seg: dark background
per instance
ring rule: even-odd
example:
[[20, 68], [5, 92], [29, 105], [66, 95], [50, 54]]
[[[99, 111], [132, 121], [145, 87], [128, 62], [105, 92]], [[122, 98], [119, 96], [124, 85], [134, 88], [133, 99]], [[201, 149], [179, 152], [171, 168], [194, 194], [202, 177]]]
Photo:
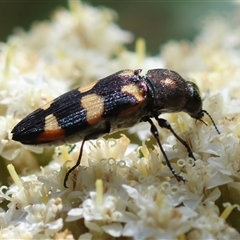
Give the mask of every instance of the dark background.
[[[110, 1], [101, 1], [93, 0], [91, 1], [83, 1], [95, 6], [105, 6], [113, 9], [119, 14], [118, 24], [124, 29], [131, 31], [135, 37], [144, 37], [147, 43], [147, 49], [149, 53], [154, 54], [159, 51], [159, 45], [170, 39], [192, 39], [198, 32], [200, 28], [202, 19], [203, 21], [205, 16], [209, 16], [210, 14], [214, 14], [231, 17], [233, 12], [236, 7], [232, 1], [193, 1], [164, 1], [158, 0], [153, 1], [149, 0], [141, 1], [134, 0], [128, 1], [124, 0]], [[68, 2], [60, 0], [14, 0], [0, 0], [0, 41], [6, 41], [8, 36], [13, 33], [13, 29], [18, 26], [28, 30], [34, 21], [40, 21], [48, 19], [53, 11], [59, 6], [68, 7]], [[133, 44], [129, 45], [129, 49], [133, 49]]]

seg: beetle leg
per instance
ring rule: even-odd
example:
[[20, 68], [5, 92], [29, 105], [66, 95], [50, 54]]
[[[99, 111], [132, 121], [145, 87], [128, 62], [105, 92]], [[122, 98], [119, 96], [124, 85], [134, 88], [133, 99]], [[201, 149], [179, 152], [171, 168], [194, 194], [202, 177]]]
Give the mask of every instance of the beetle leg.
[[71, 173], [76, 168], [80, 165], [83, 152], [83, 148], [85, 141], [98, 138], [100, 136], [109, 133], [111, 127], [109, 122], [105, 122], [105, 128], [98, 132], [92, 133], [84, 137], [83, 141], [82, 142], [79, 154], [78, 159], [75, 165], [68, 170], [65, 176], [63, 185], [64, 185], [65, 188], [68, 188], [66, 183], [67, 183], [68, 178]]
[[177, 180], [178, 182], [182, 181], [184, 182], [187, 180], [181, 176], [180, 175], [176, 173], [171, 164], [162, 146], [159, 138], [159, 134], [157, 129], [153, 122], [149, 117], [146, 117], [142, 120], [144, 121], [148, 121], [151, 126], [150, 130], [157, 142], [164, 157], [167, 165], [170, 170]]
[[193, 158], [196, 162], [196, 160], [191, 149], [185, 140], [184, 140], [178, 136], [172, 128], [170, 124], [167, 120], [160, 118], [155, 117], [155, 118], [157, 121], [160, 127], [168, 129], [176, 138], [177, 139], [184, 145], [188, 152], [189, 157]]

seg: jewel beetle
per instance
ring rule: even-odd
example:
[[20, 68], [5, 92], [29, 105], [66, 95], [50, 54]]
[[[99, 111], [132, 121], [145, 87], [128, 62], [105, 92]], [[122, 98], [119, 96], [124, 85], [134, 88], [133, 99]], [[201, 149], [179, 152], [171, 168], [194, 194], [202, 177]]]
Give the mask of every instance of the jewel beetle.
[[168, 129], [187, 149], [189, 157], [195, 159], [191, 149], [185, 140], [181, 138], [176, 134], [167, 120], [158, 117], [161, 113], [185, 112], [194, 118], [203, 122], [202, 117], [206, 114], [209, 116], [217, 132], [219, 132], [212, 118], [206, 111], [202, 109], [202, 101], [198, 87], [194, 83], [185, 80], [177, 73], [171, 70], [165, 69], [153, 69], [148, 71], [146, 75], [140, 75], [141, 69], [133, 70], [125, 69], [85, 86], [74, 89], [66, 93], [47, 103], [30, 114], [20, 121], [12, 130], [12, 139], [28, 145], [57, 146], [69, 143], [74, 143], [82, 140], [79, 156], [77, 162], [67, 173], [64, 180], [64, 186], [67, 187], [67, 181], [70, 174], [80, 163], [83, 151], [84, 142], [91, 139], [95, 139], [105, 134], [128, 128], [142, 121], [150, 123], [150, 130], [156, 140], [165, 159], [167, 165], [178, 181], [186, 181], [183, 177], [176, 173], [171, 164], [160, 142], [157, 128], [152, 120], [154, 118], [160, 127]]

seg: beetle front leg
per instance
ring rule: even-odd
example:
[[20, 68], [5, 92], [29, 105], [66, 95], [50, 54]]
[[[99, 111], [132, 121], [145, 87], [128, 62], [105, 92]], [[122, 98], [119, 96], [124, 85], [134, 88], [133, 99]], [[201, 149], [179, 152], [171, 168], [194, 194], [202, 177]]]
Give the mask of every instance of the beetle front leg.
[[188, 152], [189, 157], [193, 158], [196, 162], [196, 160], [191, 149], [185, 140], [184, 140], [178, 136], [172, 128], [170, 124], [167, 120], [160, 118], [155, 117], [155, 118], [159, 125], [161, 127], [169, 130], [176, 138], [177, 139], [184, 145]]
[[165, 159], [167, 165], [170, 170], [177, 180], [178, 182], [183, 181], [183, 182], [187, 181], [183, 177], [176, 173], [171, 164], [162, 146], [159, 138], [159, 134], [157, 129], [152, 120], [148, 117], [145, 117], [141, 120], [144, 121], [148, 121], [151, 126], [150, 130], [156, 140], [163, 155]]

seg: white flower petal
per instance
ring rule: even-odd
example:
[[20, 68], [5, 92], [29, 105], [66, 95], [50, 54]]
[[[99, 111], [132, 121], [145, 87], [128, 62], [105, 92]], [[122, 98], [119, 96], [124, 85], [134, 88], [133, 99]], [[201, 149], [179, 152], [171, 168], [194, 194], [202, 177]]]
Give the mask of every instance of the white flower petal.
[[127, 192], [129, 196], [135, 199], [139, 196], [138, 191], [134, 188], [124, 184], [122, 186]]
[[68, 215], [65, 221], [67, 222], [74, 221], [75, 221], [82, 218], [83, 216], [83, 209], [81, 208], [75, 208], [71, 209], [68, 213]]
[[101, 227], [97, 224], [93, 222], [85, 221], [84, 220], [85, 225], [89, 230], [100, 233], [103, 233], [103, 231]]
[[207, 197], [203, 202], [209, 202], [207, 201], [215, 202], [221, 195], [221, 193], [219, 189], [217, 188], [215, 188]]
[[122, 226], [120, 223], [113, 223], [111, 224], [110, 224], [102, 226], [102, 229], [111, 236], [115, 237], [119, 237], [121, 236], [123, 227]]
[[233, 179], [226, 175], [221, 173], [222, 172], [218, 172], [214, 174], [211, 178], [208, 184], [207, 189], [209, 189], [219, 186], [229, 183], [233, 181]]
[[81, 236], [77, 239], [80, 240], [91, 240], [92, 238], [92, 234], [90, 233], [87, 233], [80, 235]]
[[52, 233], [56, 232], [62, 229], [63, 225], [63, 220], [64, 219], [60, 218], [56, 220], [50, 223], [49, 223], [46, 225]]

